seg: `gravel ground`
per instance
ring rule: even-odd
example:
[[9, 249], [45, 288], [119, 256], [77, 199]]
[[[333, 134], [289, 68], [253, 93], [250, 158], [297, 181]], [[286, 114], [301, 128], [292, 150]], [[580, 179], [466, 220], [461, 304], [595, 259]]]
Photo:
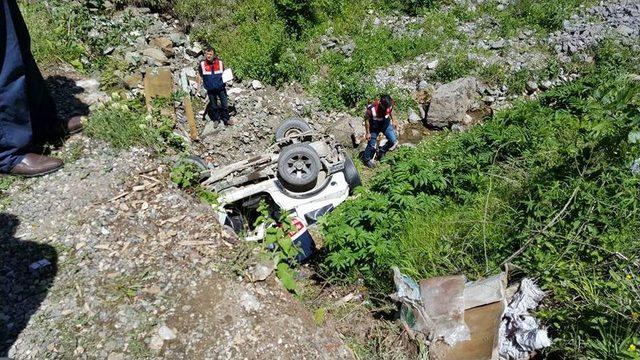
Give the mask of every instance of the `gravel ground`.
[[232, 271], [234, 247], [232, 236], [221, 230], [211, 208], [171, 184], [168, 178], [169, 165], [142, 148], [116, 152], [103, 143], [78, 135], [53, 154], [67, 160], [63, 170], [41, 178], [15, 181], [10, 187], [1, 214], [0, 268], [3, 274], [0, 286], [0, 355], [17, 359], [98, 358], [104, 359], [155, 358], [347, 358], [351, 356], [336, 332], [328, 327], [317, 327], [309, 313], [274, 280], [254, 285], [234, 276]]

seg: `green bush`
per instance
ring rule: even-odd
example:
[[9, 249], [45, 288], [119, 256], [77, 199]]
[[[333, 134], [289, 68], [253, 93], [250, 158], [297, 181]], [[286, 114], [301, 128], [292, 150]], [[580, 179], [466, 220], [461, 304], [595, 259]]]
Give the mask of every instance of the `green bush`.
[[177, 185], [181, 188], [194, 188], [199, 184], [200, 180], [200, 171], [199, 167], [195, 164], [190, 162], [182, 161], [172, 168], [171, 173], [171, 181]]
[[275, 7], [279, 15], [284, 21], [287, 26], [287, 28], [297, 36], [301, 34], [303, 30], [310, 27], [318, 21], [315, 3], [304, 0], [274, 0]]
[[581, 5], [588, 5], [596, 2], [589, 0], [568, 0], [564, 1], [546, 0], [517, 0], [508, 5], [505, 10], [501, 11], [496, 10], [497, 2], [486, 2], [482, 7], [483, 12], [493, 15], [498, 19], [499, 29], [503, 36], [513, 36], [519, 31], [526, 27], [531, 27], [545, 34], [561, 29], [564, 21], [570, 17]]
[[[370, 16], [366, 9], [382, 7], [383, 3], [361, 0], [352, 2], [317, 0], [307, 3], [291, 0], [249, 0], [231, 5], [224, 16], [220, 12], [205, 9], [199, 14], [201, 0], [181, 0], [176, 3], [176, 13], [188, 20], [195, 20], [193, 34], [195, 38], [214, 45], [238, 78], [255, 78], [271, 84], [278, 84], [294, 80], [308, 85], [312, 92], [320, 97], [324, 105], [341, 108], [361, 105], [381, 90], [375, 90], [371, 76], [374, 70], [437, 49], [448, 40], [462, 38], [456, 29], [456, 21], [453, 15], [434, 10], [423, 12], [425, 36], [410, 38], [395, 38], [391, 29], [375, 27], [363, 20]], [[318, 39], [330, 29], [334, 37], [350, 39], [356, 46], [353, 55], [349, 58], [336, 51], [318, 52]], [[312, 76], [317, 78], [311, 82]]]
[[[123, 43], [131, 31], [143, 29], [146, 25], [140, 19], [130, 16], [123, 16], [123, 21], [114, 26], [110, 18], [110, 14], [99, 13], [91, 15], [89, 7], [78, 2], [71, 2], [59, 0], [51, 0], [47, 2], [20, 1], [20, 7], [31, 36], [32, 51], [36, 60], [40, 64], [49, 64], [62, 61], [73, 65], [76, 69], [85, 71], [100, 69], [113, 65], [114, 61], [111, 57], [104, 54], [106, 48], [115, 47]], [[91, 31], [98, 32], [101, 36], [92, 36]]]
[[640, 177], [631, 173], [629, 164], [640, 155], [640, 146], [628, 142], [628, 133], [640, 129], [640, 83], [631, 81], [622, 69], [629, 69], [637, 55], [619, 48], [605, 47], [598, 54], [599, 65], [592, 73], [573, 83], [545, 93], [537, 101], [520, 103], [464, 134], [445, 133], [426, 140], [416, 149], [402, 149], [386, 160], [386, 164], [359, 193], [358, 197], [345, 203], [322, 220], [327, 255], [321, 266], [327, 277], [345, 281], [361, 278], [375, 294], [386, 294], [392, 290], [391, 266], [395, 266], [417, 278], [462, 273], [474, 280], [500, 271], [506, 259], [519, 267], [522, 273], [535, 278], [549, 295], [536, 314], [548, 325], [555, 342], [546, 355], [560, 357], [633, 358], [628, 346], [638, 343], [634, 338], [640, 330], [640, 285], [638, 265], [640, 261]]
[[436, 69], [435, 74], [435, 80], [443, 82], [448, 82], [467, 76], [477, 67], [477, 63], [468, 59], [466, 53], [461, 52], [443, 60]]
[[132, 6], [147, 7], [153, 10], [157, 11], [170, 9], [175, 1], [171, 0], [111, 0], [112, 3], [118, 7], [121, 8], [132, 5]]
[[87, 135], [107, 141], [116, 149], [129, 148], [135, 146], [139, 146], [153, 149], [157, 152], [163, 152], [170, 148], [181, 150], [185, 147], [182, 139], [173, 133], [173, 124], [172, 120], [155, 112], [148, 115], [141, 99], [123, 100], [115, 93], [111, 101], [105, 106], [92, 113], [86, 125], [86, 131]]
[[223, 17], [229, 14], [225, 12], [225, 7], [221, 6], [217, 3], [213, 2], [210, 0], [176, 0], [173, 10], [177, 17], [181, 19], [186, 24], [213, 22], [213, 19], [225, 18]]
[[436, 0], [394, 0], [390, 1], [382, 1], [380, 6], [393, 9], [396, 9], [410, 15], [419, 15], [420, 11], [425, 9], [433, 7], [440, 2]]
[[82, 68], [81, 57], [86, 54], [88, 50], [81, 40], [84, 30], [84, 24], [88, 23], [89, 15], [87, 9], [75, 3], [68, 3], [57, 0], [53, 0], [50, 7], [47, 2], [20, 1], [19, 3], [22, 14], [28, 27], [31, 38], [31, 48], [36, 61], [41, 64], [49, 64], [62, 61], [67, 62], [78, 68]]

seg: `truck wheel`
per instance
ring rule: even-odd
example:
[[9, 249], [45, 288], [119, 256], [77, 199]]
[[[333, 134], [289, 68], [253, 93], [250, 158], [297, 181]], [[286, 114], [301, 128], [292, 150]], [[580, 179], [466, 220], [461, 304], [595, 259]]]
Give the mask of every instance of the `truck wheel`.
[[285, 121], [277, 127], [275, 134], [277, 142], [289, 137], [298, 135], [311, 130], [310, 125], [305, 121], [301, 119], [296, 118], [292, 118]]
[[360, 177], [357, 169], [352, 159], [347, 155], [345, 155], [344, 174], [350, 190], [351, 194], [355, 188], [362, 185]]
[[322, 166], [320, 159], [316, 151], [310, 146], [306, 144], [294, 144], [283, 149], [279, 156], [278, 163], [278, 174], [284, 186], [291, 191], [302, 192], [312, 189], [316, 184], [318, 176]]

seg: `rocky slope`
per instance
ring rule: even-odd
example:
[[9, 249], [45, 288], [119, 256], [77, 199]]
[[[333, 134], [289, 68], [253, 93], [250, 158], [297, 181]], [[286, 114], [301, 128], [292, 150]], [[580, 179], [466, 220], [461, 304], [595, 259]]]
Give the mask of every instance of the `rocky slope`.
[[330, 329], [317, 328], [307, 311], [274, 281], [252, 285], [230, 275], [232, 260], [225, 257], [232, 248], [230, 235], [221, 231], [210, 208], [169, 184], [167, 177], [168, 166], [141, 149], [117, 153], [102, 144], [80, 136], [68, 142], [58, 155], [68, 158], [65, 170], [38, 179], [17, 181], [8, 192], [11, 202], [0, 215], [3, 237], [0, 247], [3, 274], [0, 318], [6, 329], [0, 353], [17, 359], [68, 358], [104, 358], [113, 359], [153, 357], [183, 358], [187, 357], [232, 358], [280, 357], [291, 358], [342, 358], [350, 356], [337, 334]]
[[[461, 50], [467, 54], [467, 58], [477, 63], [479, 69], [495, 65], [505, 68], [512, 74], [522, 70], [541, 70], [548, 66], [552, 60], [562, 63], [594, 61], [586, 54], [590, 47], [597, 44], [606, 38], [618, 39], [628, 46], [638, 47], [638, 36], [640, 36], [640, 4], [633, 0], [614, 0], [583, 9], [565, 21], [562, 29], [542, 38], [533, 29], [521, 29], [519, 34], [512, 38], [503, 38], [495, 31], [495, 20], [489, 15], [458, 25], [458, 30], [467, 40], [463, 42], [452, 42], [449, 50], [438, 53], [421, 55], [412, 60], [377, 70], [375, 76], [376, 82], [380, 87], [391, 86], [409, 93], [419, 90], [437, 88], [440, 84], [432, 79], [438, 67], [446, 58], [447, 53]], [[485, 101], [494, 108], [502, 108], [521, 94], [508, 94], [509, 90], [503, 83], [493, 87], [484, 87], [480, 89]], [[571, 81], [576, 75], [560, 71], [549, 78], [530, 79], [526, 86], [528, 93], [546, 89], [567, 81]], [[381, 26], [391, 26], [403, 29], [410, 27], [416, 20], [401, 19], [394, 21], [380, 20]], [[503, 9], [510, 5], [507, 1], [497, 5]], [[469, 7], [475, 9], [474, 2], [469, 2]]]

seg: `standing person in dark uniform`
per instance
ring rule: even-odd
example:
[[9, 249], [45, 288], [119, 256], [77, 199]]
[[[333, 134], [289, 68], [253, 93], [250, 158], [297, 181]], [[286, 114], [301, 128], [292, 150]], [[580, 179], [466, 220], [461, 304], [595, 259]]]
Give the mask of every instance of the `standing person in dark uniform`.
[[210, 117], [212, 121], [218, 121], [222, 120], [224, 124], [229, 126], [234, 124], [230, 117], [228, 109], [228, 98], [226, 90], [226, 86], [222, 78], [224, 67], [222, 60], [218, 58], [213, 47], [209, 46], [205, 52], [205, 59], [200, 62], [198, 69], [204, 89], [206, 90], [209, 99]]
[[63, 162], [56, 158], [40, 155], [34, 152], [37, 146], [50, 141], [55, 141], [70, 133], [82, 131], [82, 124], [79, 117], [74, 117], [65, 121], [58, 119], [55, 107], [44, 80], [31, 53], [30, 40], [28, 30], [15, 0], [0, 0], [0, 173], [29, 177], [47, 174], [62, 168]]

